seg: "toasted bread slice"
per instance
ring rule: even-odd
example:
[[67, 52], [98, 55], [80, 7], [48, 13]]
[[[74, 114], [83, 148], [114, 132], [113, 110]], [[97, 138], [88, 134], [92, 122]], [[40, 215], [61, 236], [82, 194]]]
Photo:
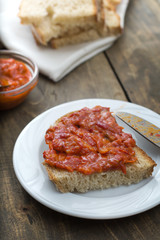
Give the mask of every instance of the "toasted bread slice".
[[[55, 184], [57, 189], [61, 192], [75, 192], [73, 191], [82, 192], [86, 192], [90, 190], [105, 189], [112, 187], [116, 187], [122, 185], [128, 185], [139, 182], [144, 179], [150, 177], [156, 164], [142, 149], [135, 145], [133, 149], [135, 153], [137, 160], [133, 162], [129, 162], [125, 164], [126, 168], [126, 173], [123, 172], [122, 169], [110, 169], [106, 171], [98, 172], [93, 173], [88, 175], [78, 171], [71, 172], [64, 169], [59, 168], [51, 166], [45, 161], [43, 163], [48, 173], [49, 179]], [[68, 117], [75, 112], [71, 112], [58, 119], [53, 126], [57, 126], [63, 122], [64, 117]], [[101, 116], [105, 117], [103, 111]]]

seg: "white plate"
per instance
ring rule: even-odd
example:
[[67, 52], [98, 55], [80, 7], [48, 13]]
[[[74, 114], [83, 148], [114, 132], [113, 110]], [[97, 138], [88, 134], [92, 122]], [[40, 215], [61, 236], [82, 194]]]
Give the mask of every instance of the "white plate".
[[133, 136], [136, 140], [138, 145], [143, 149], [156, 161], [157, 165], [153, 173], [153, 176], [136, 184], [129, 186], [122, 186], [105, 190], [93, 191], [81, 194], [79, 193], [66, 193], [64, 194], [57, 191], [53, 183], [49, 181], [48, 176], [42, 164], [43, 160], [43, 151], [48, 148], [44, 140], [45, 132], [53, 122], [63, 115], [69, 112], [80, 109], [85, 106], [90, 107], [98, 105], [110, 107], [112, 112], [120, 111], [124, 111], [132, 113], [144, 118], [145, 119], [160, 127], [160, 116], [154, 112], [141, 106], [122, 101], [102, 99], [87, 99], [67, 103], [57, 106], [43, 113], [30, 122], [24, 129], [19, 136], [14, 147], [13, 160], [14, 170], [19, 181], [24, 188], [31, 196], [44, 205], [52, 209], [62, 213], [78, 217], [94, 219], [108, 219], [119, 218], [133, 215], [147, 210], [159, 204], [160, 202], [160, 160], [160, 149], [147, 141], [142, 137], [127, 127], [120, 121], [127, 132], [131, 132]]

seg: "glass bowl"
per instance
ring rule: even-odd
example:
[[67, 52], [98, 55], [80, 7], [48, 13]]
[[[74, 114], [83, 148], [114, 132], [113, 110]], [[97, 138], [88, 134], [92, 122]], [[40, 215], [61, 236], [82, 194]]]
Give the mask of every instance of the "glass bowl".
[[4, 59], [12, 58], [21, 62], [24, 63], [29, 70], [31, 74], [31, 76], [28, 82], [25, 84], [17, 88], [11, 90], [5, 91], [1, 91], [1, 88], [0, 91], [0, 110], [6, 110], [15, 107], [24, 101], [24, 100], [28, 95], [35, 87], [37, 85], [39, 72], [36, 63], [27, 57], [15, 51], [5, 50], [0, 50], [0, 58], [6, 58]]

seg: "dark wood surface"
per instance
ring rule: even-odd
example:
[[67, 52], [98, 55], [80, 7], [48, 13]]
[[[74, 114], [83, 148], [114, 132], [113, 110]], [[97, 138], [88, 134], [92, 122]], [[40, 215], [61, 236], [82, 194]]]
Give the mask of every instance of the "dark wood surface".
[[42, 205], [30, 196], [22, 187], [18, 181], [13, 170], [12, 155], [15, 142], [18, 136], [23, 129], [31, 120], [44, 111], [52, 107], [65, 102], [86, 98], [102, 98], [123, 100], [139, 104], [160, 113], [160, 7], [160, 0], [131, 0], [126, 16], [125, 30], [122, 36], [110, 49], [103, 53], [99, 54], [78, 67], [58, 83], [54, 83], [45, 76], [40, 75], [38, 85], [21, 105], [11, 110], [0, 112], [0, 191], [0, 205], [1, 209], [0, 216], [0, 238], [6, 240], [22, 239], [26, 240], [30, 239], [79, 240], [147, 240], [160, 240], [160, 205], [143, 213], [126, 218], [110, 220], [90, 220], [73, 217], [62, 214], [52, 210]]

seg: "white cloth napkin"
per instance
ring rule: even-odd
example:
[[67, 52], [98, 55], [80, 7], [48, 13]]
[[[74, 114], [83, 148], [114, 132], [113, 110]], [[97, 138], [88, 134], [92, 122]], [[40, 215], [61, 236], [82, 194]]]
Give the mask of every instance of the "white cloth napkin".
[[[1, 40], [5, 46], [9, 49], [16, 50], [36, 61], [40, 71], [51, 79], [56, 82], [60, 80], [67, 74], [80, 64], [94, 56], [110, 47], [119, 36], [108, 37], [98, 40], [91, 42], [70, 46], [68, 46], [58, 49], [54, 49], [38, 46], [35, 42], [29, 27], [21, 24], [19, 19], [17, 16], [20, 0], [0, 0], [1, 11], [0, 16], [0, 32]], [[125, 15], [129, 0], [122, 0], [121, 4], [118, 6], [117, 11], [120, 16], [121, 20], [121, 27], [124, 28], [124, 21]]]

